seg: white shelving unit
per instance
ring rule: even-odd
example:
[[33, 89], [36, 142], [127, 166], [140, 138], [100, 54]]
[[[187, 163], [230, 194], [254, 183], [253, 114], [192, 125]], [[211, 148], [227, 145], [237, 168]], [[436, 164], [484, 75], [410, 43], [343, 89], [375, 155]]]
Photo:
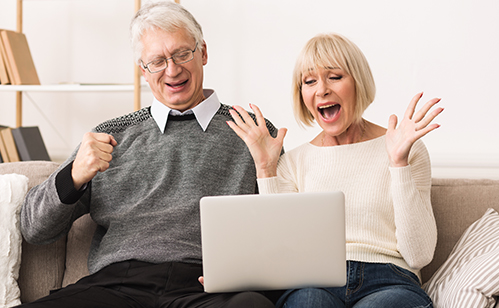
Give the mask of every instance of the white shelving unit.
[[[53, 85], [4, 85], [0, 86], [0, 92], [10, 92], [14, 91], [23, 92], [133, 92], [136, 90], [134, 84], [119, 84], [115, 85], [101, 84], [103, 85], [95, 84], [55, 84]], [[146, 89], [149, 87], [143, 83], [140, 87], [142, 89]]]
[[[139, 110], [141, 107], [141, 88], [147, 89], [147, 85], [142, 85], [140, 80], [141, 76], [140, 68], [134, 64], [134, 83], [124, 85], [120, 84], [114, 85], [103, 84], [91, 85], [70, 84], [50, 85], [0, 85], [0, 91], [4, 92], [8, 91], [12, 92], [16, 92], [16, 127], [22, 126], [22, 92], [134, 92], [134, 110]], [[23, 0], [17, 0], [17, 21], [16, 32], [23, 32]], [[135, 4], [135, 12], [139, 10], [141, 6], [141, 0], [134, 0]], [[180, 0], [176, 0], [177, 4]]]

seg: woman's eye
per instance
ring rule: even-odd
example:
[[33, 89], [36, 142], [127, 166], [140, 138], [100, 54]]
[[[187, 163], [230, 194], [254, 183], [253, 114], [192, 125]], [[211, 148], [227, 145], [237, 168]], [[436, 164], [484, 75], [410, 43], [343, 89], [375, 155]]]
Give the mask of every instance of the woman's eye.
[[307, 85], [310, 85], [314, 83], [316, 81], [313, 79], [306, 79], [308, 80], [304, 80], [303, 83]]
[[329, 79], [332, 80], [341, 80], [342, 78], [342, 76], [330, 76]]

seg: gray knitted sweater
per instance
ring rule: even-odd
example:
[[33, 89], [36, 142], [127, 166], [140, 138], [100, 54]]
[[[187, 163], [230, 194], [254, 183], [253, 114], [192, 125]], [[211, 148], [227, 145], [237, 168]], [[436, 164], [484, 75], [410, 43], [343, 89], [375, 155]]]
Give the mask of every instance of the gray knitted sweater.
[[[226, 121], [231, 119], [228, 106], [222, 105], [204, 132], [194, 118], [178, 121], [168, 121], [164, 135], [160, 132], [147, 107], [131, 114], [102, 123], [93, 130], [113, 135], [117, 142], [109, 169], [97, 175], [78, 198], [69, 204], [62, 202], [56, 178], [64, 169], [69, 170], [78, 148], [61, 167], [44, 182], [29, 192], [21, 212], [21, 224], [24, 237], [31, 243], [49, 243], [68, 233], [73, 221], [85, 213], [89, 213], [98, 226], [91, 245], [88, 263], [91, 274], [110, 264], [131, 259], [155, 263], [172, 261], [194, 263], [201, 263], [201, 253], [199, 211], [199, 201], [202, 196], [212, 195], [251, 194], [257, 191], [255, 167], [251, 156], [245, 144], [227, 125]], [[277, 135], [274, 126], [268, 121], [267, 126], [272, 135]]]

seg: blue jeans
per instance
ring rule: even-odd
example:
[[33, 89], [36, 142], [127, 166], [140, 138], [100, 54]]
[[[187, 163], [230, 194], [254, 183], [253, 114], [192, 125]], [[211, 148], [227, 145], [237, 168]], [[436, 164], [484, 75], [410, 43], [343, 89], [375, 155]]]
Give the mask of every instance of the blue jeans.
[[276, 307], [281, 308], [303, 308], [307, 307], [320, 308], [365, 308], [386, 307], [409, 308], [432, 308], [433, 305], [431, 300], [421, 287], [419, 280], [415, 274], [407, 270], [391, 264], [381, 264], [347, 261], [347, 282], [345, 286], [333, 288], [310, 288], [287, 290], [281, 297], [277, 303]]

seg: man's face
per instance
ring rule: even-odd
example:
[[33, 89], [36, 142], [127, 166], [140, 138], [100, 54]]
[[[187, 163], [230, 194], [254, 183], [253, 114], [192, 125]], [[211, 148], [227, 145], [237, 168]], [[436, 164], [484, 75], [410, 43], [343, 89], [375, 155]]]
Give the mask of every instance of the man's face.
[[[206, 44], [203, 41], [203, 46], [198, 46], [193, 55], [195, 57], [190, 61], [183, 64], [175, 64], [172, 59], [167, 60], [168, 66], [164, 71], [156, 73], [150, 73], [147, 69], [141, 68], [144, 78], [149, 84], [155, 98], [168, 107], [175, 110], [184, 111], [192, 108], [200, 103], [204, 99], [202, 87], [203, 85], [203, 67], [207, 62]], [[193, 50], [196, 45], [195, 39], [191, 37], [186, 30], [180, 29], [171, 33], [155, 28], [145, 31], [141, 41], [143, 45], [143, 50], [141, 55], [141, 59], [144, 65], [160, 58], [169, 58], [176, 53], [187, 50]]]

